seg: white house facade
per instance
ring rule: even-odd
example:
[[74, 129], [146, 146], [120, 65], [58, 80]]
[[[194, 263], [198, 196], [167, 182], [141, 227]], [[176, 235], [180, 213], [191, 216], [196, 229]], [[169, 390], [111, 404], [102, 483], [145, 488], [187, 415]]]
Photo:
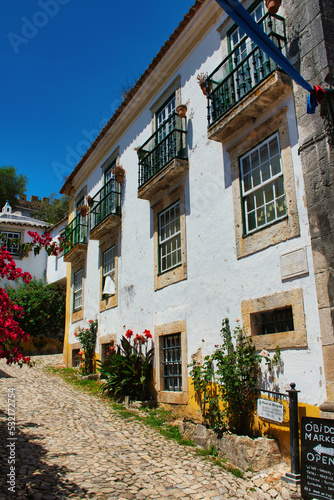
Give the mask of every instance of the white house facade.
[[[22, 215], [21, 211], [17, 211], [13, 212], [11, 207], [7, 201], [0, 214], [0, 235], [3, 239], [2, 246], [8, 250], [15, 261], [17, 267], [21, 268], [23, 272], [28, 272], [38, 280], [41, 279], [45, 280], [45, 276], [47, 263], [47, 255], [44, 251], [34, 257], [34, 252], [30, 251], [25, 254], [19, 251], [19, 242], [24, 243], [32, 242], [32, 238], [27, 234], [30, 230], [40, 235], [44, 234], [49, 225], [48, 223], [29, 216]], [[7, 281], [3, 279], [0, 284], [4, 285]], [[15, 282], [10, 282], [10, 286], [15, 286]], [[18, 243], [16, 245], [16, 239]]]
[[[307, 415], [320, 415], [319, 407], [329, 398], [325, 390], [329, 382], [323, 356], [323, 346], [307, 204], [305, 192], [293, 82], [251, 42], [213, 0], [196, 2], [65, 182], [61, 192], [70, 196], [70, 217], [65, 236], [74, 246], [64, 254], [67, 265], [67, 311], [64, 355], [67, 365], [73, 364], [73, 353], [78, 347], [75, 331], [92, 319], [98, 319], [97, 357], [103, 357], [103, 346], [119, 339], [129, 328], [140, 333], [148, 328], [154, 335], [155, 353], [155, 386], [159, 402], [192, 406], [189, 367], [192, 357], [202, 358], [219, 344], [222, 318], [228, 317], [232, 324], [239, 319], [246, 333], [252, 336], [257, 350], [273, 351], [278, 344], [281, 351], [282, 368], [274, 384], [266, 388], [285, 392], [293, 381], [299, 391], [299, 399]], [[283, 4], [276, 17], [269, 17], [263, 2], [252, 3], [248, 1], [245, 6], [282, 49], [286, 43], [286, 12]], [[126, 172], [122, 181], [117, 183], [112, 169], [121, 165]], [[173, 365], [167, 363], [164, 353], [173, 348]], [[180, 116], [177, 107], [186, 103], [186, 117]], [[89, 213], [81, 215], [79, 207], [89, 206]], [[200, 87], [201, 73], [206, 81], [204, 92]]]

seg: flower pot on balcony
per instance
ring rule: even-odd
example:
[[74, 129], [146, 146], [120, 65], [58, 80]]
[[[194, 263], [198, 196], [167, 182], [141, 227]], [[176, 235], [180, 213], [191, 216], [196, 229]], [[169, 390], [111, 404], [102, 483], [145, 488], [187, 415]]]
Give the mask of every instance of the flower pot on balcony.
[[90, 208], [88, 205], [82, 205], [78, 207], [79, 211], [80, 211], [80, 215], [83, 217], [87, 217], [86, 216]]
[[281, 0], [265, 0], [266, 6], [268, 11], [270, 15], [273, 15], [277, 13], [279, 8], [281, 4]]
[[119, 165], [117, 165], [113, 170], [113, 174], [117, 183], [122, 183], [124, 179], [125, 173], [125, 171], [123, 167]]
[[200, 86], [204, 96], [207, 96], [207, 91], [206, 82], [202, 83], [201, 82]]
[[178, 114], [180, 118], [184, 118], [186, 115], [187, 110], [187, 106], [184, 104], [182, 104], [176, 107], [178, 108], [176, 109]]

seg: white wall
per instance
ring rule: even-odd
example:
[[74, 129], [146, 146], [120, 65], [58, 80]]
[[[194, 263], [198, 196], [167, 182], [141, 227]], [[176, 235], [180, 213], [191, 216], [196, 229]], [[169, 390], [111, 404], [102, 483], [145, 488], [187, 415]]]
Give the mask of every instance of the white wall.
[[[308, 348], [283, 350], [282, 355], [284, 369], [278, 380], [280, 391], [288, 390], [290, 382], [295, 382], [300, 392], [300, 400], [312, 404], [324, 402], [325, 394], [317, 302], [312, 263], [307, 213], [304, 202], [303, 178], [298, 153], [298, 143], [293, 98], [288, 97], [278, 103], [276, 107], [288, 106], [287, 113], [293, 161], [300, 228], [300, 237], [275, 245], [239, 260], [236, 257], [230, 162], [225, 146], [207, 139], [206, 101], [196, 80], [196, 75], [201, 72], [211, 72], [221, 61], [220, 39], [216, 28], [220, 25], [221, 18], [209, 34], [171, 78], [165, 88], [180, 74], [182, 101], [190, 100], [188, 111], [188, 144], [189, 172], [184, 179], [187, 210], [186, 228], [188, 279], [154, 292], [154, 253], [152, 212], [149, 201], [138, 199], [138, 162], [135, 147], [141, 146], [152, 134], [150, 107], [159, 95], [152, 96], [152, 101], [119, 141], [120, 163], [127, 171], [122, 196], [122, 224], [119, 236], [118, 287], [118, 307], [99, 314], [100, 283], [97, 241], [89, 241], [86, 264], [86, 278], [84, 290], [84, 322], [71, 324], [69, 342], [75, 342], [74, 333], [77, 327], [92, 318], [99, 319], [99, 336], [116, 332], [119, 338], [129, 327], [140, 334], [146, 327], [153, 332], [156, 325], [187, 319], [188, 359], [201, 347], [203, 356], [211, 352], [220, 341], [221, 320], [227, 315], [234, 325], [234, 318], [241, 318], [241, 301], [301, 287], [303, 291], [308, 341]], [[290, 281], [282, 281], [279, 266], [280, 256], [284, 251], [306, 246], [309, 274]], [[101, 186], [102, 172], [99, 164], [87, 182], [87, 191], [92, 197]], [[264, 121], [276, 111], [272, 107], [257, 123]]]
[[[47, 257], [47, 267], [46, 274], [48, 283], [53, 283], [58, 282], [66, 279], [66, 264], [62, 254], [59, 256], [51, 255]], [[60, 233], [64, 230], [67, 225], [67, 219], [61, 223], [53, 227], [49, 234], [52, 238], [52, 242], [58, 243]]]

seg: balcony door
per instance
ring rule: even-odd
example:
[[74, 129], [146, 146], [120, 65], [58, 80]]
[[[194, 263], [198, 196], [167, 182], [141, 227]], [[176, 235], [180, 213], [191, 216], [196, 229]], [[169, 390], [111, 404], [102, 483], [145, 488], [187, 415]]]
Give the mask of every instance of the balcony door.
[[86, 240], [87, 222], [86, 217], [82, 216], [79, 207], [83, 205], [84, 205], [84, 196], [81, 197], [81, 198], [76, 201], [76, 216], [77, 222], [74, 228], [73, 227], [74, 232], [73, 239], [74, 237], [73, 243], [75, 244], [84, 242]]
[[104, 202], [102, 208], [105, 214], [103, 218], [108, 215], [118, 213], [117, 207], [120, 205], [119, 188], [114, 177], [113, 170], [116, 165], [116, 161], [114, 161], [109, 168], [105, 171], [104, 176], [104, 188], [101, 194], [102, 194], [104, 198]]
[[176, 129], [175, 100], [175, 95], [174, 93], [156, 113], [156, 139], [157, 143], [156, 150], [156, 156], [155, 161], [156, 165], [160, 167], [164, 165], [168, 162], [169, 158], [173, 156], [173, 152], [176, 146], [174, 143], [175, 139], [174, 134], [171, 133]]
[[[229, 46], [231, 54], [230, 63], [230, 71], [237, 69], [233, 74], [235, 93], [237, 100], [248, 92], [269, 72], [270, 66], [270, 61], [268, 56], [261, 50], [255, 44], [244, 32], [241, 27], [237, 26], [229, 35]], [[261, 1], [250, 13], [253, 18], [262, 28], [267, 33], [268, 31], [268, 18], [263, 19], [265, 14], [264, 3]]]

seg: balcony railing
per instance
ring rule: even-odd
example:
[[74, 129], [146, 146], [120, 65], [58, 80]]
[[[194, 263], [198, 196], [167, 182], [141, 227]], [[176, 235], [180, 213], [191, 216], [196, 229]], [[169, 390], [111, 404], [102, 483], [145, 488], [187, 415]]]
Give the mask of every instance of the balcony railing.
[[[206, 83], [207, 87], [208, 107], [208, 125], [211, 125], [226, 113], [245, 96], [258, 85], [271, 73], [277, 69], [277, 65], [270, 59], [264, 51], [257, 46], [246, 36], [244, 36], [217, 68], [208, 77]], [[284, 19], [279, 16], [271, 17], [268, 13], [260, 19], [259, 24], [264, 30], [279, 49], [282, 50], [286, 43]]]
[[186, 122], [186, 118], [180, 118], [177, 113], [172, 113], [157, 130], [144, 144], [138, 151], [139, 164], [138, 183], [139, 188], [160, 172], [168, 163], [177, 158], [183, 159], [187, 159], [186, 146], [186, 129], [185, 131]]
[[65, 256], [69, 251], [71, 251], [73, 247], [80, 243], [87, 243], [87, 223], [85, 219], [79, 213], [68, 225], [65, 229], [65, 248], [64, 252]]
[[105, 219], [110, 215], [121, 215], [121, 184], [117, 183], [114, 179], [111, 179], [97, 192], [92, 201], [93, 205], [89, 213], [90, 223], [90, 232], [101, 223]]

